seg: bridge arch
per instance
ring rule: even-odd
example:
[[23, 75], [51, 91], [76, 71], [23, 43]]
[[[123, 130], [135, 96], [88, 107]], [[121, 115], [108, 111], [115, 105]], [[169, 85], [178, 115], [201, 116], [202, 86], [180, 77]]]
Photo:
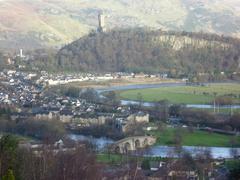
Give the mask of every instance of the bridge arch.
[[135, 149], [137, 149], [141, 147], [140, 140], [138, 139], [136, 140], [135, 141]]
[[117, 153], [120, 153], [121, 151], [119, 146], [116, 146], [114, 150], [116, 154]]
[[131, 144], [128, 142], [127, 141], [124, 145], [125, 150], [126, 152], [131, 151]]
[[133, 137], [128, 137], [124, 139], [122, 139], [114, 143], [112, 147], [112, 151], [118, 153], [129, 153], [127, 152], [132, 151], [152, 145], [156, 142], [156, 138], [151, 136], [135, 136]]
[[149, 146], [148, 145], [148, 139], [146, 137], [143, 142], [143, 147]]

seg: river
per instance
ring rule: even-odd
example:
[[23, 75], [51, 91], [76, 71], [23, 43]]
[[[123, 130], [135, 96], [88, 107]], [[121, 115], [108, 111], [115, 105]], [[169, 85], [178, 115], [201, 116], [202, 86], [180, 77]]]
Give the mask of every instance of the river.
[[[240, 148], [217, 147], [207, 147], [187, 146], [182, 146], [183, 150], [190, 153], [194, 156], [198, 154], [202, 154], [207, 151], [206, 150], [210, 152], [213, 158], [232, 158], [232, 154], [233, 150], [239, 155], [240, 155]], [[146, 156], [155, 157], [177, 157], [177, 155], [175, 151], [175, 147], [167, 146], [158, 145], [150, 147], [145, 151], [140, 155]], [[96, 145], [98, 151], [102, 152], [105, 148], [105, 147], [113, 143], [114, 143], [114, 141], [108, 138], [100, 137], [102, 138], [95, 138], [91, 136], [78, 135], [74, 134], [70, 134], [69, 137], [73, 140], [77, 141], [81, 141], [86, 140]]]
[[[240, 148], [218, 147], [207, 147], [187, 146], [182, 146], [183, 150], [188, 152], [192, 154], [193, 156], [197, 154], [203, 153], [207, 150], [211, 153], [212, 157], [217, 158], [231, 158], [232, 156], [232, 152], [235, 151], [239, 156], [240, 154]], [[185, 83], [162, 83], [160, 84], [148, 84], [134, 85], [118, 86], [114, 86], [106, 88], [96, 89], [99, 94], [103, 97], [102, 94], [103, 92], [116, 91], [122, 90], [141, 89], [153, 88], [166, 87], [172, 87], [185, 86]], [[141, 155], [156, 157], [154, 156], [169, 157], [176, 157], [177, 155], [175, 152], [175, 148], [170, 146], [168, 146], [157, 145], [151, 147]], [[72, 139], [76, 141], [81, 140], [86, 140], [96, 145], [96, 146], [99, 151], [103, 151], [106, 146], [110, 144], [114, 143], [114, 141], [110, 139], [102, 137], [100, 138], [95, 138], [91, 136], [88, 136], [71, 134], [68, 136]], [[213, 105], [201, 104], [186, 104], [188, 105], [184, 105], [188, 108], [197, 108], [206, 109], [213, 108]], [[121, 103], [123, 105], [135, 104], [139, 104], [139, 102], [135, 101], [126, 100], [122, 100]], [[240, 105], [231, 105], [233, 106], [227, 105], [229, 106], [222, 106], [219, 108], [226, 108], [239, 109]], [[154, 103], [150, 102], [143, 102], [142, 106], [154, 106]]]
[[96, 138], [92, 136], [88, 136], [76, 134], [69, 134], [68, 137], [73, 140], [76, 141], [88, 141], [93, 144], [96, 145], [97, 150], [102, 151], [100, 150], [104, 150], [105, 147], [110, 144], [114, 143], [114, 140], [113, 140], [109, 138], [102, 137], [98, 138]]
[[[200, 104], [187, 104], [183, 106], [187, 107], [185, 108], [190, 108], [205, 109], [213, 109], [214, 107], [214, 105]], [[121, 105], [138, 105], [139, 103], [138, 101], [128, 100], [121, 100]], [[236, 109], [240, 109], [240, 105], [222, 105], [224, 106], [219, 106], [219, 108], [224, 109], [231, 109], [229, 108]], [[155, 105], [155, 103], [153, 102], [145, 102], [141, 103], [142, 106], [149, 107], [154, 107]], [[216, 108], [218, 108], [217, 106]]]

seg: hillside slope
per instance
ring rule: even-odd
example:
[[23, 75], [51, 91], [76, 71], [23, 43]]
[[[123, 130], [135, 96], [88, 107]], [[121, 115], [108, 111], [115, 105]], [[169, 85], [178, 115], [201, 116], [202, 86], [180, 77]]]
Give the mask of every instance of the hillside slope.
[[61, 69], [69, 70], [117, 72], [119, 71], [138, 72], [168, 72], [174, 76], [184, 75], [198, 73], [218, 73], [222, 71], [229, 72], [239, 71], [240, 65], [240, 43], [239, 39], [229, 38], [212, 34], [194, 33], [168, 31], [156, 31], [145, 29], [126, 29], [122, 30], [115, 30], [105, 33], [92, 33], [66, 46], [59, 51], [57, 55], [58, 65]]
[[107, 29], [122, 27], [150, 27], [155, 29], [172, 30], [184, 30], [193, 32], [200, 31], [223, 34], [240, 37], [240, 1], [236, 0], [146, 0], [65, 0], [0, 0], [0, 48], [18, 48], [22, 47], [33, 48], [43, 46], [61, 46], [79, 38], [89, 33], [89, 31], [97, 29], [97, 15], [101, 10], [107, 15], [106, 22]]

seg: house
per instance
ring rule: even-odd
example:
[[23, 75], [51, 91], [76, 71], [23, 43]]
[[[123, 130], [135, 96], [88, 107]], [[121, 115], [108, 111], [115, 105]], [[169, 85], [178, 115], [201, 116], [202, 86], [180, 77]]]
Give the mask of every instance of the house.
[[127, 117], [127, 120], [131, 122], [142, 123], [149, 123], [149, 114], [147, 113], [145, 113], [141, 111], [138, 111], [140, 112], [131, 115]]
[[180, 117], [169, 117], [168, 120], [169, 123], [172, 124], [178, 125], [179, 124], [183, 121], [182, 120]]
[[55, 147], [62, 149], [64, 146], [64, 144], [62, 140], [60, 138], [60, 140], [55, 142], [54, 144], [54, 148]]
[[13, 114], [12, 112], [10, 116], [11, 120], [13, 120], [14, 121], [22, 119], [26, 119], [31, 116], [31, 114], [24, 112], [13, 112]]
[[61, 122], [66, 123], [70, 123], [72, 121], [73, 115], [73, 114], [71, 110], [64, 109], [66, 110], [61, 110], [60, 113], [59, 118]]
[[157, 171], [161, 168], [166, 164], [165, 162], [153, 161], [151, 161], [150, 164], [150, 170], [153, 171]]
[[10, 116], [10, 118], [12, 121], [16, 121], [19, 117], [19, 113], [14, 113], [16, 112], [12, 113]]
[[198, 180], [199, 178], [197, 171], [194, 170], [190, 168], [191, 169], [184, 167], [184, 165], [183, 165], [179, 168], [175, 169], [175, 167], [172, 167], [172, 164], [168, 164], [166, 165], [164, 161], [161, 167], [158, 167], [158, 163], [156, 163], [156, 162], [151, 165], [151, 162], [150, 165], [151, 170], [153, 173], [146, 179], [151, 180], [161, 180], [170, 179], [187, 180]]
[[8, 74], [9, 76], [15, 74], [17, 72], [14, 70], [8, 70], [7, 72], [7, 76]]
[[189, 164], [185, 164], [180, 161], [176, 161], [178, 160], [174, 161], [173, 163], [169, 164], [168, 178], [173, 179], [171, 178], [179, 179], [194, 180], [198, 180], [199, 178], [198, 173], [194, 167]]
[[133, 114], [120, 117], [116, 117], [115, 120], [115, 127], [123, 132], [126, 132], [128, 128], [132, 125], [136, 123], [149, 123], [149, 114], [145, 113], [140, 111], [140, 112]]
[[35, 120], [48, 120], [57, 119], [58, 117], [58, 112], [54, 111], [50, 111], [50, 109], [44, 108], [38, 107], [40, 108], [33, 108], [32, 110], [32, 114]]
[[196, 180], [200, 179], [198, 177], [198, 173], [195, 171], [173, 171], [175, 170], [171, 171], [168, 173], [168, 177], [171, 178], [181, 179], [192, 180]]
[[143, 130], [148, 131], [157, 130], [159, 128], [154, 126], [153, 126], [149, 126], [147, 127], [143, 127]]
[[160, 74], [160, 77], [163, 79], [167, 79], [168, 78], [168, 74], [166, 73], [162, 73], [164, 74]]
[[214, 160], [213, 165], [218, 166], [223, 165], [225, 163], [225, 159], [223, 158], [217, 158], [219, 159], [215, 159], [215, 162]]
[[104, 125], [108, 119], [112, 118], [111, 117], [102, 115], [93, 114], [85, 113], [87, 114], [78, 115], [74, 116], [72, 120], [72, 123], [76, 124], [79, 127], [88, 127], [98, 125]]
[[45, 110], [44, 111], [34, 114], [34, 118], [37, 120], [51, 120], [52, 118], [52, 114], [49, 112]]
[[167, 166], [163, 166], [163, 167], [157, 169], [159, 170], [155, 171], [148, 172], [147, 177], [148, 175], [147, 180], [164, 180], [169, 179], [168, 176], [168, 170]]

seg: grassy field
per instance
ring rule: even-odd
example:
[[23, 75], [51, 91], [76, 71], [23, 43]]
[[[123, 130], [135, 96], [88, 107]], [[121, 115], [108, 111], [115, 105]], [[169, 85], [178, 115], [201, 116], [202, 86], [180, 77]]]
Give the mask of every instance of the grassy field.
[[126, 160], [125, 157], [118, 154], [97, 154], [97, 161], [103, 163], [118, 164], [121, 162], [124, 162]]
[[150, 84], [169, 83], [174, 83], [181, 82], [177, 79], [168, 79], [150, 78], [146, 78], [138, 77], [140, 78], [135, 78], [123, 79], [125, 78], [120, 79], [116, 79], [99, 81], [91, 81], [77, 82], [69, 83], [65, 85], [59, 85], [62, 86], [68, 87], [85, 88], [107, 88], [113, 86], [122, 86], [133, 85]]
[[215, 96], [221, 96], [228, 95], [232, 94], [237, 96], [237, 98], [233, 98], [235, 104], [236, 103], [240, 103], [240, 84], [210, 84], [212, 85], [204, 86], [193, 86], [173, 87], [169, 87], [153, 88], [149, 89], [133, 90], [122, 91], [118, 93], [121, 99], [138, 100], [140, 94], [143, 100], [143, 101], [154, 102], [162, 100], [167, 100], [171, 102], [169, 103], [181, 104], [179, 103], [188, 104], [208, 104], [212, 102], [214, 100]]
[[164, 161], [168, 158], [156, 157], [143, 157], [127, 155], [115, 154], [111, 154], [103, 153], [101, 154], [97, 154], [96, 157], [98, 162], [111, 164], [115, 164], [115, 165], [126, 162], [130, 160], [141, 161], [145, 160], [156, 161]]
[[176, 131], [181, 131], [182, 141], [182, 145], [189, 146], [205, 146], [224, 147], [230, 147], [231, 143], [230, 142], [232, 138], [236, 138], [238, 148], [240, 145], [240, 137], [237, 137], [226, 135], [214, 133], [210, 133], [208, 132], [195, 130], [194, 132], [190, 132], [186, 129], [181, 129], [181, 130], [173, 128], [166, 128], [162, 131], [153, 131], [150, 133], [156, 137], [157, 137], [157, 144], [160, 145], [174, 145], [174, 138]]

